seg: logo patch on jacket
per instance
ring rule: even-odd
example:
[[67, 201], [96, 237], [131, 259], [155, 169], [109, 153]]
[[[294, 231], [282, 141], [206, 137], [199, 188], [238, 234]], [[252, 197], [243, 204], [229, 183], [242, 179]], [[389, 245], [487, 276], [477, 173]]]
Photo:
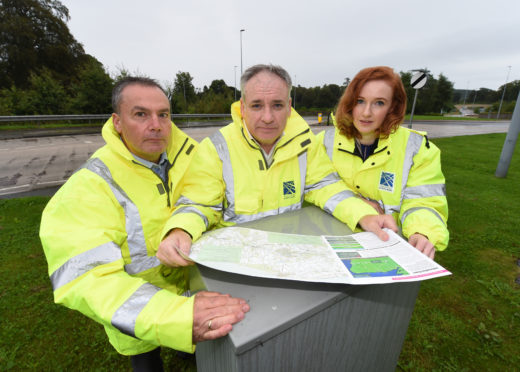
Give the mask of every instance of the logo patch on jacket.
[[393, 173], [382, 171], [381, 174], [379, 184], [379, 190], [391, 192], [395, 191], [394, 190], [394, 188], [395, 174]]
[[283, 191], [284, 199], [291, 198], [295, 196], [295, 186], [294, 181], [285, 181], [287, 182], [283, 182]]

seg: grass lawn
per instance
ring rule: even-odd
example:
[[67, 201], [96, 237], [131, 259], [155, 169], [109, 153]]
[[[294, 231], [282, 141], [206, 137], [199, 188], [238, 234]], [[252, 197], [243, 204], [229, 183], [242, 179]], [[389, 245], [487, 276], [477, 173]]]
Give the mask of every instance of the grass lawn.
[[498, 180], [494, 175], [506, 134], [489, 134], [485, 135], [445, 138], [432, 141], [441, 148], [443, 169], [447, 182], [447, 189], [450, 214], [448, 223], [451, 236], [448, 250], [437, 254], [436, 260], [454, 274], [449, 277], [423, 282], [398, 365], [400, 369], [409, 371], [520, 371], [520, 286], [515, 283], [515, 279], [520, 276], [520, 268], [516, 265], [520, 255], [520, 235], [517, 230], [520, 219], [520, 156], [518, 148], [511, 164], [507, 178]]
[[[38, 236], [41, 213], [49, 199], [48, 197], [29, 197], [0, 201], [0, 279], [0, 371], [14, 370], [77, 371], [91, 370], [110, 371], [131, 371], [129, 358], [118, 354], [109, 343], [102, 326], [96, 323], [79, 313], [53, 303], [53, 297], [44, 254]], [[173, 350], [164, 349], [163, 354], [166, 370], [177, 371], [195, 371], [195, 361], [179, 359]]]
[[[520, 244], [517, 224], [520, 220], [520, 154], [514, 156], [507, 178], [499, 180], [493, 176], [506, 134], [485, 135], [448, 138], [433, 140], [442, 150], [443, 169], [446, 177], [450, 212], [449, 224], [451, 236], [449, 248], [436, 256], [437, 261], [452, 272], [451, 276], [423, 282], [397, 369], [407, 371], [520, 371], [520, 286], [514, 283], [520, 272], [517, 261], [520, 257]], [[49, 198], [32, 197], [0, 201], [0, 346], [0, 370], [94, 370], [127, 371], [131, 369], [128, 357], [119, 356], [108, 343], [102, 327], [78, 313], [54, 304], [45, 259], [38, 237], [40, 215]], [[172, 350], [162, 350], [167, 370], [184, 371], [195, 371], [195, 361], [179, 359]]]
[[0, 131], [21, 130], [46, 129], [62, 128], [64, 129], [68, 128], [87, 127], [97, 127], [102, 128], [104, 122], [90, 123], [58, 123], [45, 122], [41, 123], [33, 123], [11, 124], [0, 124]]

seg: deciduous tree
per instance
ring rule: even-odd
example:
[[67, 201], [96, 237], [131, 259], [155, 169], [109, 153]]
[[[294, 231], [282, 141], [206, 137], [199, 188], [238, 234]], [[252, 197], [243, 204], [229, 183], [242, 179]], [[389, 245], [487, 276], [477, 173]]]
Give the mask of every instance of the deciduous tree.
[[72, 110], [76, 113], [103, 114], [112, 112], [111, 103], [111, 94], [113, 85], [113, 81], [103, 67], [103, 65], [91, 56], [88, 62], [83, 65], [78, 74], [78, 81], [74, 84], [73, 89], [76, 95], [72, 100]]
[[172, 98], [172, 112], [175, 113], [188, 112], [188, 105], [195, 101], [196, 95], [195, 89], [192, 82], [193, 78], [189, 72], [184, 72], [178, 71], [174, 82]]
[[83, 47], [73, 38], [65, 22], [69, 19], [68, 9], [58, 0], [0, 0], [0, 13], [2, 17], [0, 24], [0, 88], [8, 88], [13, 85], [19, 88], [25, 88], [29, 86], [31, 73], [36, 73], [44, 68], [53, 76], [60, 81], [68, 82], [74, 74], [84, 55]]

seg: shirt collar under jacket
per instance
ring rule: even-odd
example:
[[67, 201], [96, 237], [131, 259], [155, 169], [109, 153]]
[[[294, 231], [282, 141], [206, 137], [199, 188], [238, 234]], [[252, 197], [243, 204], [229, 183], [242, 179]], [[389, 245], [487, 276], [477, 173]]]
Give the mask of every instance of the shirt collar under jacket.
[[169, 168], [169, 163], [167, 153], [163, 152], [160, 156], [159, 161], [155, 163], [142, 158], [132, 153], [132, 155], [135, 159], [137, 161], [141, 164], [150, 169], [155, 173], [165, 182], [167, 181], [166, 178], [167, 169]]

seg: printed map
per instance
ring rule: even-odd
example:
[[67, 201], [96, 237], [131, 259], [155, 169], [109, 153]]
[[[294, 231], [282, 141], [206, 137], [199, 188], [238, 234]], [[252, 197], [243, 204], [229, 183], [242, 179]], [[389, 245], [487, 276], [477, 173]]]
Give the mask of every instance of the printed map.
[[277, 233], [236, 227], [224, 228], [206, 234], [193, 245], [190, 258], [197, 262], [213, 267], [212, 263], [216, 263], [220, 266], [233, 266], [235, 272], [251, 275], [300, 280], [304, 278], [308, 281], [324, 281], [328, 279], [348, 275], [347, 271], [335, 254], [320, 236], [311, 236]]
[[410, 245], [394, 232], [387, 230], [390, 237], [387, 241], [380, 240], [375, 234], [366, 232], [342, 236], [314, 236], [278, 233], [239, 227], [228, 227], [208, 232], [193, 244], [189, 258], [198, 263], [218, 270], [259, 277], [317, 282], [356, 284], [378, 284], [402, 281], [412, 281], [423, 280], [452, 274]]

